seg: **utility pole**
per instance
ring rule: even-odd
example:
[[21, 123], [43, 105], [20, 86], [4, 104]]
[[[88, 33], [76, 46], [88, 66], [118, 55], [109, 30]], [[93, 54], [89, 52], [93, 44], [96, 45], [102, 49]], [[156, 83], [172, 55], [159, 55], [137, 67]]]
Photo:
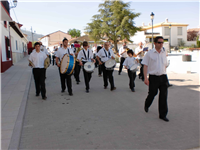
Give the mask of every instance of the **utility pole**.
[[33, 46], [34, 39], [33, 38], [33, 34], [32, 27], [31, 25], [31, 29], [32, 39], [32, 44]]

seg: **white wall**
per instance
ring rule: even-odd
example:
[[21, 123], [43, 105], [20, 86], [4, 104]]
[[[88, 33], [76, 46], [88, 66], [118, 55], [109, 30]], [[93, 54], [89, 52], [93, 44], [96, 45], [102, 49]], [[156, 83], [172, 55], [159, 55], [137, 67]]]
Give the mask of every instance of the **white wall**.
[[44, 46], [48, 47], [49, 45], [48, 40], [49, 42], [49, 37], [45, 37], [40, 40]]
[[8, 27], [9, 25], [7, 21], [7, 28], [4, 27], [4, 23], [2, 20], [0, 26], [1, 30], [1, 41], [2, 55], [2, 62], [5, 61], [7, 61], [6, 52], [5, 40], [5, 36], [7, 36], [9, 39], [9, 32]]
[[144, 31], [139, 31], [137, 32], [136, 32], [134, 36], [130, 37], [130, 38], [133, 42], [133, 44], [138, 44], [139, 42], [143, 42], [144, 43], [146, 39], [146, 36], [144, 35]]
[[185, 47], [186, 46], [196, 45], [196, 41], [186, 41], [185, 43]]
[[[160, 33], [161, 37], [162, 35], [162, 27], [157, 27], [159, 28], [155, 28], [153, 29], [153, 33]], [[147, 31], [146, 29], [146, 33], [152, 33], [152, 29], [148, 29]]]

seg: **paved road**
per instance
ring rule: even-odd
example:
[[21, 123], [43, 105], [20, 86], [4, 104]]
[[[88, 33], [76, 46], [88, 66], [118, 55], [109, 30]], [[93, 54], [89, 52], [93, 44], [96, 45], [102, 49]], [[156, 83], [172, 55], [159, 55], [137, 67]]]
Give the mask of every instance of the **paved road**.
[[85, 93], [85, 87], [81, 71], [81, 83], [77, 86], [73, 78], [73, 92], [74, 96], [69, 96], [67, 92], [61, 94], [60, 81], [57, 67], [51, 66], [47, 71], [46, 90], [47, 88], [47, 101], [42, 101], [40, 97], [35, 97], [35, 89], [33, 80], [32, 80], [25, 117], [20, 145], [20, 149], [189, 149], [199, 147], [199, 74], [183, 74], [171, 73], [168, 75], [171, 83], [175, 85], [169, 89], [168, 104], [169, 102], [169, 112], [168, 117], [170, 122], [164, 122], [158, 118], [158, 104], [157, 96], [148, 113], [145, 113], [143, 109], [145, 99], [147, 95], [148, 88], [142, 81], [137, 78], [136, 83], [135, 93], [131, 92], [128, 86], [128, 77], [125, 71], [119, 76], [115, 70], [114, 75], [115, 83], [117, 90], [112, 92], [108, 89], [103, 89], [103, 82], [102, 77], [98, 77], [96, 70], [93, 74], [90, 85], [91, 85], [90, 93]]

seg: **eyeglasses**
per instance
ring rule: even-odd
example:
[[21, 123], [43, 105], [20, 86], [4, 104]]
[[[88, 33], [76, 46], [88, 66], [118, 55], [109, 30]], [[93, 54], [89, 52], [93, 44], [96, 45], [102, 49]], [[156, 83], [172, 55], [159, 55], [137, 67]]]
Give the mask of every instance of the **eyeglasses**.
[[163, 44], [165, 42], [156, 42], [159, 44]]

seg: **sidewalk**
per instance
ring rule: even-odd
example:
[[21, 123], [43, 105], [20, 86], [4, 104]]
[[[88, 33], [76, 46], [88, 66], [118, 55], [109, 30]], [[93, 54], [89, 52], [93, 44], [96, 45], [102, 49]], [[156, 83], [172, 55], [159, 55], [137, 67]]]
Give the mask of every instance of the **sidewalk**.
[[26, 103], [31, 79], [31, 69], [28, 65], [27, 56], [20, 61], [14, 65], [5, 72], [1, 74], [1, 147], [3, 150], [7, 150], [11, 145], [15, 145], [19, 144], [20, 134], [21, 136], [21, 130]]

